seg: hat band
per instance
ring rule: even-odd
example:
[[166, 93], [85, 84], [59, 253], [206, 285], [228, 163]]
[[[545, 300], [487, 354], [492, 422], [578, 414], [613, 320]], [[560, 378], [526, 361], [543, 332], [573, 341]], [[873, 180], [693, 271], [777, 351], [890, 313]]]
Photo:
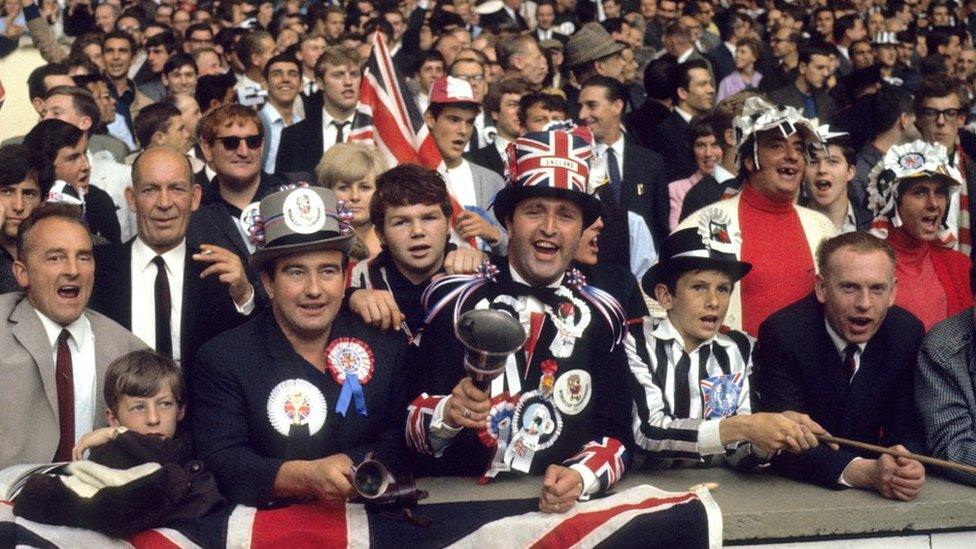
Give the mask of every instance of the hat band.
[[310, 234], [300, 234], [296, 233], [283, 236], [267, 242], [263, 248], [268, 249], [281, 246], [288, 246], [292, 245], [313, 243], [328, 239], [333, 239], [349, 235], [340, 232], [320, 230]]
[[690, 258], [694, 258], [709, 259], [723, 261], [737, 261], [737, 259], [734, 255], [706, 249], [699, 249], [678, 253], [667, 259]]

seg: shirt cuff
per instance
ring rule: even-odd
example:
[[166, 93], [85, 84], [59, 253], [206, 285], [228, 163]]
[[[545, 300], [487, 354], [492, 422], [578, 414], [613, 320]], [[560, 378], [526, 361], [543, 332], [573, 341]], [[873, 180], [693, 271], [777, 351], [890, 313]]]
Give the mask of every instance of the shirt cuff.
[[444, 420], [445, 408], [451, 397], [441, 399], [439, 403], [435, 406], [431, 419], [430, 426], [428, 432], [430, 437], [441, 439], [451, 439], [460, 432], [462, 428], [457, 428], [449, 426]]
[[854, 457], [843, 470], [837, 481], [838, 484], [842, 486], [847, 487], [853, 488], [853, 486], [845, 480], [845, 474], [852, 464], [865, 458], [858, 457]]
[[569, 467], [578, 472], [581, 476], [583, 484], [582, 491], [578, 499], [580, 501], [586, 501], [590, 499], [590, 496], [599, 491], [600, 485], [596, 476], [587, 466], [580, 464], [574, 464]]
[[235, 308], [239, 314], [246, 316], [250, 315], [253, 311], [255, 307], [255, 301], [256, 289], [252, 286], [252, 291], [251, 295], [247, 301], [242, 305], [237, 305], [236, 301], [234, 304]]
[[702, 421], [699, 425], [698, 432], [698, 450], [700, 455], [705, 456], [725, 453], [725, 447], [721, 444], [720, 427], [721, 420], [710, 419]]

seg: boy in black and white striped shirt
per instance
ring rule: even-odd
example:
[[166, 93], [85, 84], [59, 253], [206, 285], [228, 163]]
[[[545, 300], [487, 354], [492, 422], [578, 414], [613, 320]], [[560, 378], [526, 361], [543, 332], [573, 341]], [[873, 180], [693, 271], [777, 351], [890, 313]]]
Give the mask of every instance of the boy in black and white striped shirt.
[[750, 388], [752, 339], [742, 332], [721, 330], [734, 284], [749, 272], [751, 265], [735, 259], [740, 235], [729, 233], [729, 222], [716, 209], [696, 227], [675, 232], [664, 241], [660, 262], [649, 270], [642, 279], [643, 288], [667, 310], [667, 317], [655, 325], [651, 316], [631, 328], [633, 337], [626, 340], [636, 348], [628, 350], [633, 398], [632, 431], [640, 455], [650, 467], [713, 465], [726, 461], [737, 467], [752, 468], [767, 460], [770, 454], [782, 450], [801, 452], [819, 444], [815, 435], [826, 432], [806, 415], [792, 412], [752, 414], [752, 397]]

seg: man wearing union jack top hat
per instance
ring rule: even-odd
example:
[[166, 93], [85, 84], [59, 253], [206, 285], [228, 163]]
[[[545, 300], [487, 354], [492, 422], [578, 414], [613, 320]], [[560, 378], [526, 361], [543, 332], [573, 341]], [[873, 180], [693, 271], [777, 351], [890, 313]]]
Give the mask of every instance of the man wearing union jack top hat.
[[[619, 397], [626, 380], [625, 321], [646, 314], [642, 303], [625, 312], [620, 303], [606, 292], [589, 284], [572, 263], [582, 232], [600, 216], [600, 201], [585, 192], [592, 149], [586, 128], [574, 131], [560, 130], [526, 134], [509, 147], [510, 182], [494, 199], [494, 216], [509, 230], [509, 257], [491, 256], [476, 275], [448, 277], [433, 283], [425, 293], [426, 324], [407, 370], [408, 414], [406, 430], [408, 446], [418, 453], [418, 468], [422, 474], [481, 475], [483, 482], [499, 474], [515, 473], [544, 474], [540, 507], [543, 512], [565, 512], [578, 500], [606, 491], [619, 480], [624, 471], [630, 402]], [[462, 344], [454, 337], [458, 316], [471, 309], [505, 310], [520, 322], [527, 336], [522, 347], [508, 357], [504, 372], [481, 389], [465, 375]], [[599, 278], [628, 281], [636, 294], [636, 280], [624, 268], [613, 274], [599, 272]], [[606, 268], [597, 264], [590, 273]]]

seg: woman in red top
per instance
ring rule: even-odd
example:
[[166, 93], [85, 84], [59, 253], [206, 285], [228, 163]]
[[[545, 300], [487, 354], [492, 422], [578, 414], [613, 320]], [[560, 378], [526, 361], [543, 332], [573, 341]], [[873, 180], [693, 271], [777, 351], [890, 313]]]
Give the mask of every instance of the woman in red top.
[[946, 225], [945, 218], [951, 194], [960, 183], [958, 173], [949, 166], [944, 146], [915, 141], [904, 145], [892, 147], [872, 173], [869, 184], [869, 205], [880, 213], [872, 225], [872, 232], [886, 239], [895, 251], [897, 287], [895, 303], [911, 312], [922, 321], [926, 329], [972, 305], [973, 301], [969, 286], [970, 258], [952, 248], [956, 241]]

